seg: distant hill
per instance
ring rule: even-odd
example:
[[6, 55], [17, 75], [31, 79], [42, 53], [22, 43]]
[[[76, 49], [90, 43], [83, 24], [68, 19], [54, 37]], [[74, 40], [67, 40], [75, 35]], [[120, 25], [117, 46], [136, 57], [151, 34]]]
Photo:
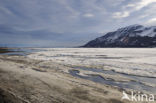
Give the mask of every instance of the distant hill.
[[141, 25], [133, 25], [129, 26], [126, 27], [122, 28], [121, 28], [113, 32], [109, 32], [103, 36], [90, 41], [86, 44], [83, 46], [81, 47], [156, 47], [156, 26], [149, 27], [145, 27]]

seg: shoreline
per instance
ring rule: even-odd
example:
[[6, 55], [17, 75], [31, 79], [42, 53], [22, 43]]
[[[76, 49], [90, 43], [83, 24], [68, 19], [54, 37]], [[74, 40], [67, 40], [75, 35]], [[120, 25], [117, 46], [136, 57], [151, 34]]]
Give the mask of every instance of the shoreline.
[[[59, 62], [55, 62], [51, 60], [42, 60], [32, 59], [26, 56], [22, 56], [14, 55], [11, 56], [7, 55], [0, 55], [0, 80], [1, 84], [0, 85], [0, 89], [6, 91], [6, 97], [8, 96], [7, 100], [8, 100], [14, 98], [20, 97], [19, 102], [15, 102], [11, 101], [14, 103], [24, 103], [22, 102], [28, 101], [28, 103], [61, 103], [102, 103], [106, 100], [106, 103], [134, 103], [136, 102], [125, 101], [120, 100], [122, 96], [122, 92], [125, 91], [129, 94], [130, 94], [130, 89], [124, 89], [109, 85], [104, 84], [96, 83], [92, 81], [80, 78], [75, 77], [70, 74], [69, 75], [69, 70], [73, 70], [75, 68], [73, 67]], [[81, 75], [85, 75], [92, 72], [88, 72], [81, 70], [80, 76]], [[10, 97], [8, 93], [13, 93], [17, 95], [14, 97]], [[116, 76], [110, 78], [114, 78], [118, 81], [123, 77], [114, 77]], [[101, 75], [105, 78], [109, 78], [111, 77], [107, 75]], [[21, 102], [21, 100], [25, 101]], [[102, 74], [97, 74], [100, 75]], [[81, 95], [83, 96], [78, 96]]]
[[[57, 63], [52, 63], [52, 67], [47, 68], [43, 68], [43, 67], [38, 65], [38, 63], [44, 64], [47, 63], [43, 61], [31, 60], [31, 59], [20, 56], [0, 56], [0, 66], [1, 64], [0, 73], [0, 80], [1, 82], [0, 87], [2, 90], [6, 90], [9, 92], [16, 94], [16, 96], [21, 98], [25, 101], [29, 101], [29, 103], [42, 103], [44, 100], [44, 103], [58, 103], [62, 102], [67, 103], [87, 103], [85, 102], [92, 103], [102, 103], [103, 101], [107, 101], [113, 103], [125, 103], [119, 100], [122, 95], [121, 91], [116, 88], [109, 86], [103, 85], [77, 78], [73, 77], [70, 75], [66, 73], [59, 71], [59, 68], [69, 69], [68, 68], [61, 65], [55, 64]], [[11, 96], [10, 98], [9, 94], [5, 94], [9, 96], [6, 99], [8, 100], [12, 100], [11, 102], [15, 103], [21, 103], [21, 101], [19, 102], [18, 101], [14, 102], [13, 100]], [[35, 69], [32, 68], [36, 68], [36, 71]], [[38, 68], [40, 71], [37, 70]], [[72, 101], [74, 100], [75, 102]]]

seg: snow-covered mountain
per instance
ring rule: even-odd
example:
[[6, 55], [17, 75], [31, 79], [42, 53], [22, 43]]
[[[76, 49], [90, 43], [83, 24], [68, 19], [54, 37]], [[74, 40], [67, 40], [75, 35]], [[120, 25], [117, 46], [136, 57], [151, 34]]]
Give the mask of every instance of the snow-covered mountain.
[[149, 27], [145, 27], [141, 25], [132, 25], [130, 26], [126, 26], [128, 27], [121, 28], [113, 32], [110, 32], [101, 37], [97, 38], [94, 40], [90, 41], [82, 47], [156, 47], [156, 26]]

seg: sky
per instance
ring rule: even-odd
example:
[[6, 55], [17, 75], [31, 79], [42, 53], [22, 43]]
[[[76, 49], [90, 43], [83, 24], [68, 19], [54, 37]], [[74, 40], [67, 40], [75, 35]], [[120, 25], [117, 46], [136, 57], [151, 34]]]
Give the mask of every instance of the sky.
[[12, 46], [35, 47], [68, 47], [79, 46], [84, 44], [90, 40], [103, 35], [108, 32], [115, 30], [119, 28], [135, 24], [139, 24], [147, 26], [156, 26], [156, 0], [0, 0], [0, 46]]

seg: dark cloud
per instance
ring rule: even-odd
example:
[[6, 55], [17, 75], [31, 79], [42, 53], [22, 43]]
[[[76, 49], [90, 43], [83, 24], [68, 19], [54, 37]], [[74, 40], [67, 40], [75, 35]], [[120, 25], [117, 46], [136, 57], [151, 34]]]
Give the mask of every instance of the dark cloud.
[[[155, 0], [129, 0], [131, 1], [125, 0], [0, 0], [0, 37], [1, 35], [0, 42], [2, 44], [16, 45], [29, 46], [33, 45], [36, 46], [70, 46], [81, 45], [90, 39], [91, 39], [100, 35], [99, 32], [105, 32], [114, 30], [120, 27], [138, 23], [139, 24], [148, 24], [152, 21], [155, 20], [156, 16], [153, 12], [155, 12]], [[156, 24], [155, 22], [151, 24]]]

